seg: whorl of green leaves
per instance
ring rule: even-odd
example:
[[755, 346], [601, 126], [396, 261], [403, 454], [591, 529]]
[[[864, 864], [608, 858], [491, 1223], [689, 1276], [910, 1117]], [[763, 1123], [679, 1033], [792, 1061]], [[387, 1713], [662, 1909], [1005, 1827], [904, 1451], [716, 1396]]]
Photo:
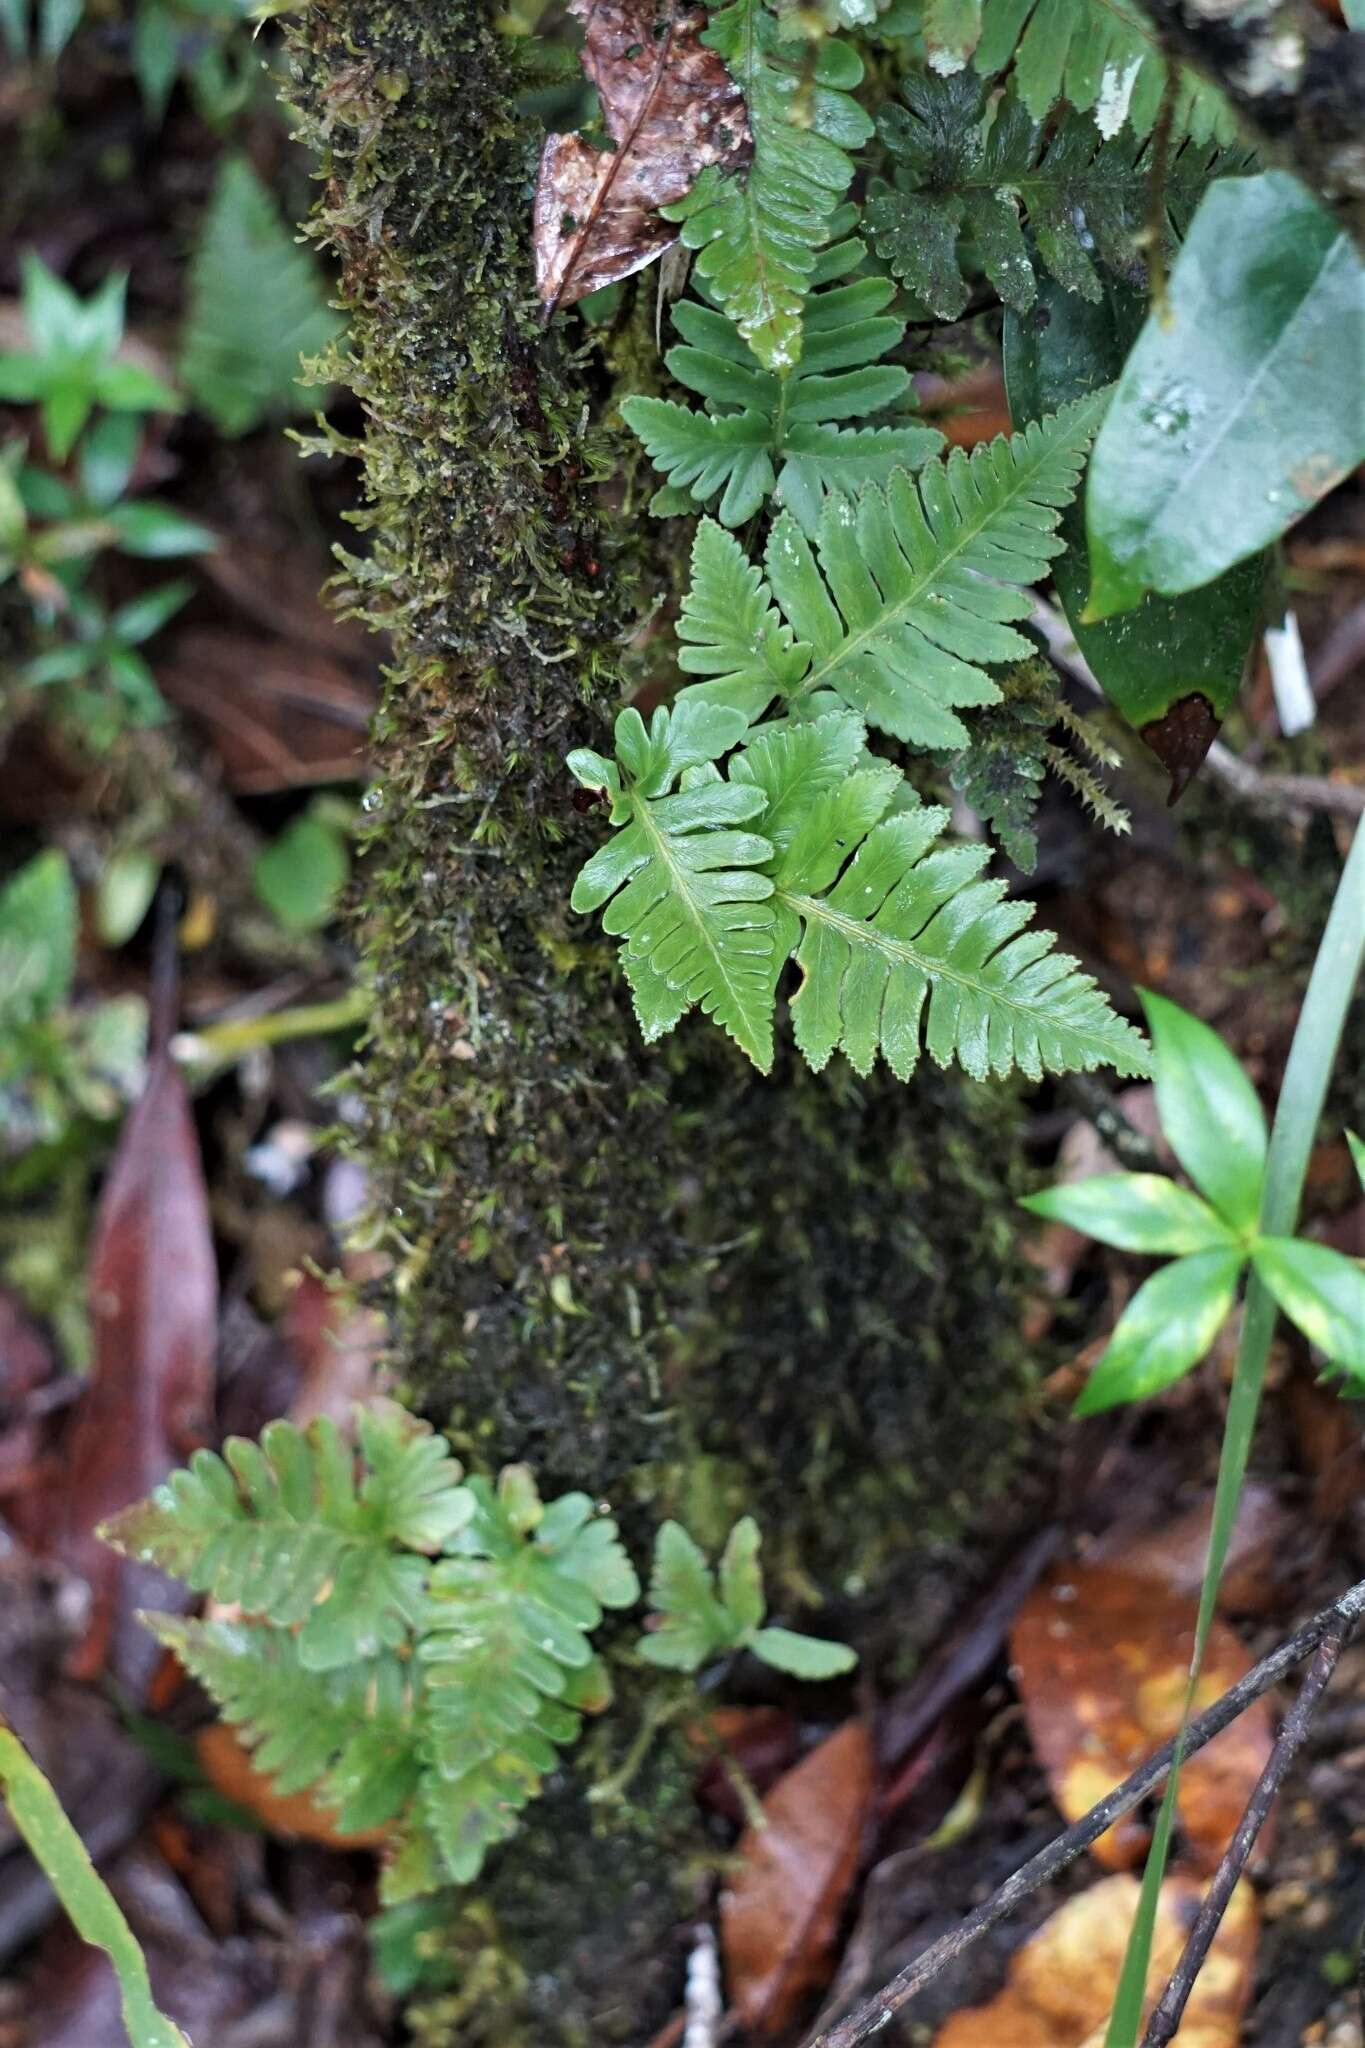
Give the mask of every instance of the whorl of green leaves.
[[860, 147], [872, 133], [872, 123], [850, 94], [863, 78], [862, 60], [850, 45], [831, 38], [814, 45], [784, 35], [784, 26], [760, 0], [736, 0], [712, 17], [701, 39], [720, 53], [744, 97], [755, 149], [748, 169], [725, 176], [710, 166], [683, 200], [662, 212], [682, 225], [682, 242], [699, 252], [696, 267], [764, 368], [784, 376], [802, 355], [802, 305], [813, 278], [816, 253], [829, 238], [834, 217], [854, 172], [849, 150]]
[[894, 468], [913, 469], [944, 446], [941, 434], [920, 424], [840, 425], [903, 407], [912, 388], [908, 370], [881, 359], [903, 339], [905, 320], [887, 312], [896, 292], [891, 281], [870, 277], [837, 284], [865, 254], [861, 241], [839, 245], [817, 261], [817, 278], [831, 281], [804, 300], [802, 358], [784, 378], [762, 368], [735, 326], [720, 310], [689, 300], [674, 306], [672, 318], [684, 341], [664, 358], [673, 377], [704, 400], [704, 410], [645, 395], [626, 398], [620, 410], [669, 482], [650, 507], [657, 513], [697, 509], [719, 498], [716, 515], [728, 528], [742, 525], [772, 495], [812, 533], [828, 492], [853, 492], [867, 482], [886, 482]]
[[[1095, 260], [1129, 277], [1139, 268], [1139, 243], [1148, 231], [1157, 166], [1151, 141], [1130, 131], [1105, 141], [1088, 118], [1068, 112], [1046, 129], [1013, 92], [988, 114], [984, 84], [972, 71], [947, 77], [910, 73], [901, 86], [903, 105], [888, 105], [879, 116], [878, 131], [893, 161], [893, 182], [875, 181], [867, 205], [867, 227], [874, 246], [908, 288], [943, 320], [957, 319], [968, 303], [970, 289], [958, 258], [958, 237], [969, 234], [976, 259], [1007, 305], [1024, 313], [1037, 299], [1036, 260], [1066, 288], [1096, 302], [1103, 292]], [[1211, 177], [1244, 171], [1255, 162], [1249, 151], [1189, 140], [1172, 155], [1161, 180], [1163, 223], [1170, 242], [1183, 233]]]
[[[1041, 120], [1062, 97], [1093, 118], [1102, 136], [1113, 137], [1127, 124], [1140, 139], [1152, 134], [1166, 93], [1169, 70], [1154, 33], [1135, 0], [928, 0], [924, 21], [925, 43], [931, 66], [944, 75], [957, 71], [970, 59], [980, 75], [990, 78], [1009, 68], [1018, 93], [1029, 113]], [[1196, 73], [1181, 65], [1177, 72], [1171, 110], [1172, 137], [1229, 143], [1236, 137], [1235, 119], [1221, 93]]]

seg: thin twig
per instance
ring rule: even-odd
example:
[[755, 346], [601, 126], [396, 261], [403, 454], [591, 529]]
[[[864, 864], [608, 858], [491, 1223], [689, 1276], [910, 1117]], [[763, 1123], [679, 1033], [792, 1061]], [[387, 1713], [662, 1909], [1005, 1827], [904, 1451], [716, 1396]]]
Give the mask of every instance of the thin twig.
[[[1253, 807], [1282, 815], [1325, 811], [1349, 818], [1365, 817], [1365, 789], [1319, 776], [1267, 774], [1253, 766], [1217, 739], [1209, 748], [1205, 764], [1210, 775], [1227, 791]], [[1099, 696], [1105, 694], [1076, 644], [1065, 618], [1042, 600], [1034, 600], [1032, 622], [1045, 639], [1051, 660], [1066, 674]]]
[[1260, 1832], [1289, 1767], [1305, 1739], [1317, 1705], [1337, 1665], [1350, 1633], [1344, 1625], [1324, 1637], [1297, 1699], [1286, 1716], [1270, 1756], [1208, 1890], [1178, 1964], [1149, 2021], [1142, 2048], [1168, 2048], [1183, 2017], [1188, 2000]]
[[[812, 2044], [808, 2048], [856, 2048], [880, 2031], [911, 1998], [956, 1961], [970, 1945], [1006, 1918], [1024, 1900], [1064, 1870], [1119, 1819], [1142, 1801], [1166, 1777], [1176, 1744], [1168, 1742], [1099, 1803], [1009, 1878], [992, 1896], [897, 1975], [885, 1988]], [[1190, 1725], [1182, 1750], [1186, 1759], [1206, 1745], [1252, 1703], [1335, 1632], [1348, 1634], [1365, 1614], [1365, 1582], [1361, 1580], [1267, 1657]]]

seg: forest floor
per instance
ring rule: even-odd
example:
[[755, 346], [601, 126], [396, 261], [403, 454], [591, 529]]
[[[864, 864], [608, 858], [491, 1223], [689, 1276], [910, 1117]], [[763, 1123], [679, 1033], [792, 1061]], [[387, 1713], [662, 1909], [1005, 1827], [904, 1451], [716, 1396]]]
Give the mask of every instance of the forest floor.
[[[93, 1639], [79, 1558], [118, 1464], [154, 1477], [184, 1446], [134, 1373], [104, 1381], [98, 1429], [81, 1428], [109, 1362], [97, 1291], [113, 1275], [135, 1295], [133, 1355], [182, 1344], [213, 1358], [216, 1432], [253, 1432], [277, 1413], [339, 1412], [373, 1384], [382, 1332], [353, 1299], [374, 1268], [344, 1237], [365, 1196], [363, 1170], [339, 1149], [353, 961], [332, 897], [358, 852], [365, 733], [384, 650], [325, 611], [319, 593], [356, 481], [341, 455], [301, 465], [277, 418], [231, 436], [193, 410], [148, 431], [137, 481], [217, 536], [150, 657], [169, 717], [97, 751], [16, 683], [0, 699], [0, 881], [46, 846], [63, 850], [82, 893], [78, 1006], [152, 996], [159, 878], [179, 896], [179, 1038], [198, 1138], [141, 1159], [139, 1245], [101, 1235], [94, 1200], [120, 1126], [118, 1088], [33, 1123], [0, 1069], [0, 1494], [0, 1666], [7, 1712], [49, 1770], [148, 1950], [157, 1996], [197, 2042], [229, 2048], [375, 2048], [401, 2039], [407, 1951], [374, 1960], [364, 1928], [376, 1911], [375, 1857], [307, 1838], [318, 1816], [273, 1805], [174, 1668]], [[904, 1686], [849, 1695], [854, 1719], [812, 1724], [783, 1693], [733, 1714], [727, 1739], [771, 1815], [766, 1849], [749, 1840], [747, 1960], [725, 1982], [755, 2036], [798, 2041], [883, 1983], [1097, 1796], [1096, 1758], [1128, 1768], [1167, 1734], [1185, 1666], [1235, 1335], [1165, 1397], [1079, 1425], [1065, 1411], [1144, 1270], [1140, 1262], [1025, 1219], [1037, 1272], [1028, 1325], [1040, 1380], [1021, 1488], [1052, 1505], [1023, 1550], [973, 1553], [943, 1639]], [[1046, 798], [1032, 891], [1071, 949], [1114, 990], [1156, 987], [1216, 1026], [1272, 1103], [1365, 763], [1365, 487], [1344, 487], [1290, 537], [1286, 568], [1317, 698], [1312, 729], [1285, 742], [1264, 660], [1224, 741], [1255, 773], [1238, 787], [1209, 770], [1172, 812], [1156, 772], [1129, 747], [1114, 790], [1133, 814], [1130, 838], [1110, 837], [1059, 793]], [[96, 44], [63, 71], [63, 147], [53, 152], [41, 87], [19, 66], [0, 82], [0, 146], [13, 170], [0, 206], [0, 342], [17, 332], [22, 248], [87, 293], [113, 267], [130, 272], [129, 331], [149, 363], [168, 366], [185, 307], [186, 253], [221, 168], [222, 134], [177, 90], [159, 127], [145, 118], [116, 48]], [[1365, 1913], [1365, 1643], [1347, 1653], [1262, 1843], [1203, 2048], [1363, 2048], [1355, 1953]], [[1365, 1447], [1361, 1411], [1321, 1384], [1293, 1334], [1279, 1339], [1229, 1577], [1215, 1662], [1224, 1685], [1365, 1570]], [[1102, 2019], [1145, 1837], [1141, 1818], [1030, 1901], [905, 2014], [899, 2038], [926, 2048], [1083, 2048]], [[122, 2038], [112, 1974], [61, 1922], [45, 1884], [0, 1820], [0, 2048], [117, 2048]], [[1180, 1884], [1208, 1875], [1260, 1768], [1279, 1694], [1195, 1771], [1177, 1850]], [[1365, 1257], [1365, 1207], [1342, 1139], [1314, 1153], [1304, 1222], [1339, 1249]], [[1056, 1088], [1029, 1103], [1029, 1153], [1040, 1174], [1094, 1172], [1103, 1149], [1072, 1095]], [[252, 102], [231, 132], [292, 221], [308, 209], [308, 177], [274, 112]], [[989, 360], [971, 388], [926, 384], [925, 401], [959, 441], [999, 429], [1004, 400]], [[252, 879], [303, 820], [328, 843], [314, 901]], [[206, 1201], [217, 1251], [217, 1289], [170, 1256], [148, 1271], [146, 1246], [174, 1244], [178, 1211]], [[147, 589], [165, 565], [110, 556], [98, 576], [111, 609]], [[1024, 1940], [1043, 1932], [1051, 2007], [1031, 2004], [1024, 1969], [991, 2010]], [[706, 1770], [697, 1789], [721, 1845], [741, 1833], [729, 1782]], [[1322, 777], [1347, 801], [1295, 806], [1276, 792], [1284, 772]], [[1128, 1122], [1159, 1144], [1150, 1088], [1121, 1093]], [[784, 1829], [807, 1843], [803, 1876], [777, 1876]], [[1360, 1073], [1344, 1073], [1337, 1107], [1361, 1116]], [[342, 393], [328, 415], [342, 435], [362, 424]], [[655, 2047], [682, 2040], [681, 2011]]]

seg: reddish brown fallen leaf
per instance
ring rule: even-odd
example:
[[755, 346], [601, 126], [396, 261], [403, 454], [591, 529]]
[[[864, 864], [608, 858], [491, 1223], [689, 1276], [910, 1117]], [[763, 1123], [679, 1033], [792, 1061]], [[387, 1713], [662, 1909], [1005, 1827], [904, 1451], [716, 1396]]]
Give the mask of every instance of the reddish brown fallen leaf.
[[[1302, 1565], [1301, 1520], [1285, 1506], [1276, 1487], [1254, 1480], [1243, 1486], [1219, 1593], [1219, 1606], [1228, 1614], [1261, 1615], [1276, 1611], [1284, 1599], [1286, 1584], [1296, 1562]], [[1129, 1574], [1156, 1581], [1170, 1592], [1197, 1599], [1203, 1580], [1212, 1519], [1213, 1493], [1171, 1520], [1140, 1532], [1117, 1530], [1097, 1543], [1090, 1561], [1114, 1563]]]
[[[1022, 1608], [1009, 1637], [1012, 1666], [1034, 1746], [1046, 1770], [1056, 1804], [1069, 1821], [1080, 1818], [1179, 1726], [1192, 1648], [1197, 1602], [1155, 1580], [1126, 1572], [1115, 1563], [1052, 1569]], [[1190, 1861], [1202, 1873], [1216, 1867], [1268, 1756], [1272, 1740], [1270, 1705], [1261, 1699], [1186, 1764], [1180, 1785], [1179, 1812]], [[1247, 1673], [1251, 1661], [1233, 1630], [1215, 1621], [1196, 1697], [1196, 1711], [1202, 1711]], [[1132, 1813], [1099, 1839], [1090, 1853], [1111, 1869], [1131, 1869], [1145, 1853], [1151, 1829]]]
[[72, 1675], [93, 1679], [112, 1661], [124, 1684], [139, 1692], [161, 1656], [156, 1642], [134, 1620], [134, 1609], [184, 1598], [156, 1573], [120, 1558], [93, 1534], [98, 1523], [147, 1494], [206, 1437], [214, 1380], [218, 1283], [201, 1157], [185, 1083], [164, 1044], [153, 1052], [142, 1097], [125, 1124], [102, 1190], [94, 1226], [88, 1275], [93, 1351], [91, 1375], [73, 1422], [65, 1463], [66, 1517], [62, 1554], [89, 1582], [93, 1599], [89, 1625], [70, 1662]]
[[216, 628], [199, 628], [178, 634], [171, 657], [158, 668], [158, 684], [168, 699], [202, 725], [222, 763], [228, 788], [240, 793], [260, 794], [318, 783], [355, 779], [363, 773], [366, 730], [375, 697], [372, 686], [328, 651]]
[[[1140, 1889], [1136, 1879], [1121, 1874], [1104, 1880], [1062, 1906], [1014, 1956], [1004, 1990], [988, 2004], [956, 2014], [940, 2030], [933, 2048], [1101, 2048]], [[1249, 1885], [1238, 1886], [1193, 1992], [1172, 2048], [1241, 2048], [1241, 2020], [1252, 1990], [1259, 1924], [1258, 1909]], [[1198, 1909], [1202, 1888], [1190, 1878], [1174, 1877], [1163, 1885], [1157, 1914], [1148, 2003], [1154, 2004], [1178, 1959]]]
[[873, 1791], [873, 1754], [868, 1732], [862, 1722], [850, 1721], [837, 1730], [778, 1782], [762, 1803], [768, 1826], [746, 1831], [738, 1846], [736, 1867], [721, 1901], [721, 1936], [731, 2003], [750, 2032], [771, 2036], [788, 2026], [806, 1998], [825, 1984], [842, 1913], [858, 1869], [861, 1838]]
[[344, 1429], [351, 1425], [356, 1404], [370, 1398], [379, 1389], [378, 1362], [387, 1340], [387, 1326], [379, 1313], [356, 1304], [353, 1291], [332, 1288], [317, 1271], [303, 1270], [285, 1305], [284, 1326], [301, 1368], [301, 1380], [290, 1407], [291, 1418], [301, 1427], [323, 1414]]
[[214, 1788], [224, 1797], [250, 1813], [273, 1834], [348, 1849], [379, 1847], [387, 1840], [388, 1830], [380, 1828], [346, 1834], [339, 1830], [334, 1812], [304, 1791], [285, 1795], [276, 1791], [272, 1777], [258, 1769], [232, 1727], [217, 1721], [200, 1730], [194, 1739], [198, 1759]]
[[744, 103], [720, 56], [699, 41], [707, 19], [704, 9], [674, 0], [569, 0], [569, 12], [585, 24], [582, 68], [599, 91], [603, 120], [616, 148], [599, 150], [575, 134], [551, 134], [542, 149], [534, 208], [534, 245], [538, 291], [548, 313], [645, 267], [676, 241], [678, 230], [656, 210], [683, 197], [710, 163], [729, 169], [748, 161], [752, 144]]
[[799, 1728], [793, 1716], [783, 1708], [769, 1705], [752, 1707], [718, 1706], [686, 1729], [689, 1745], [702, 1760], [695, 1787], [697, 1799], [705, 1806], [739, 1824], [745, 1819], [740, 1793], [721, 1753], [722, 1749], [745, 1776], [755, 1792], [762, 1796], [793, 1764], [799, 1749]]

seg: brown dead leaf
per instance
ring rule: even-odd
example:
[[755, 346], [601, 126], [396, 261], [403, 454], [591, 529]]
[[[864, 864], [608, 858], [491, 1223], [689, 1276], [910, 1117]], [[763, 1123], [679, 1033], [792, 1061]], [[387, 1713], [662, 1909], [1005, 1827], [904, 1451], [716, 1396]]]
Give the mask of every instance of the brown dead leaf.
[[338, 1829], [335, 1814], [305, 1791], [289, 1794], [278, 1793], [270, 1776], [258, 1769], [232, 1727], [220, 1721], [202, 1728], [194, 1739], [199, 1762], [213, 1786], [222, 1796], [253, 1815], [271, 1834], [347, 1849], [379, 1847], [387, 1840], [388, 1830], [380, 1828], [346, 1834]]
[[746, 2028], [763, 2036], [777, 2033], [790, 2024], [805, 1999], [827, 1981], [832, 1950], [846, 1900], [858, 1870], [861, 1838], [873, 1791], [873, 1753], [868, 1731], [860, 1721], [846, 1722], [780, 1780], [762, 1803], [768, 1826], [746, 1831], [738, 1845], [736, 1868], [721, 1901], [721, 1936], [731, 2000]]
[[710, 163], [731, 169], [747, 161], [752, 147], [744, 101], [720, 57], [699, 40], [707, 19], [704, 9], [674, 0], [569, 0], [569, 12], [585, 24], [582, 68], [600, 94], [603, 120], [616, 148], [599, 150], [576, 134], [551, 134], [543, 145], [533, 211], [537, 287], [548, 314], [646, 266], [677, 240], [677, 229], [656, 210], [683, 197]]
[[686, 1729], [688, 1744], [701, 1761], [694, 1791], [700, 1804], [739, 1824], [745, 1817], [741, 1794], [734, 1775], [736, 1768], [757, 1794], [765, 1794], [794, 1763], [799, 1751], [799, 1727], [794, 1717], [782, 1707], [770, 1706], [717, 1706]]
[[[1251, 1481], [1242, 1488], [1219, 1592], [1219, 1606], [1229, 1614], [1262, 1615], [1276, 1611], [1284, 1600], [1287, 1580], [1301, 1559], [1301, 1520], [1285, 1506], [1277, 1489], [1265, 1482]], [[1133, 1576], [1154, 1580], [1171, 1592], [1197, 1600], [1204, 1576], [1214, 1500], [1211, 1493], [1172, 1519], [1137, 1533], [1120, 1527], [1102, 1537], [1090, 1554], [1091, 1563], [1112, 1563]]]
[[206, 1437], [214, 1383], [218, 1281], [201, 1158], [187, 1090], [165, 1044], [151, 1055], [144, 1092], [125, 1124], [98, 1203], [87, 1275], [94, 1351], [90, 1377], [74, 1419], [65, 1464], [67, 1519], [61, 1548], [65, 1559], [89, 1581], [93, 1603], [88, 1627], [70, 1662], [73, 1676], [93, 1679], [111, 1662], [129, 1689], [140, 1691], [159, 1659], [158, 1645], [133, 1619], [137, 1606], [183, 1602], [185, 1596], [154, 1572], [120, 1558], [93, 1534], [98, 1523], [147, 1494]]
[[[1081, 1817], [1178, 1729], [1192, 1650], [1197, 1600], [1110, 1563], [1053, 1569], [1024, 1604], [1010, 1634], [1011, 1661], [1034, 1746], [1046, 1770], [1057, 1805], [1069, 1822]], [[1202, 1873], [1215, 1869], [1270, 1752], [1272, 1737], [1270, 1705], [1261, 1699], [1184, 1765], [1178, 1811], [1192, 1864]], [[1251, 1661], [1231, 1628], [1215, 1621], [1196, 1697], [1196, 1711], [1202, 1711], [1246, 1674]], [[1091, 1853], [1111, 1869], [1129, 1869], [1142, 1859], [1151, 1831], [1138, 1816], [1130, 1813], [1096, 1842]]]
[[[1104, 1880], [1062, 1906], [1015, 1955], [1004, 1990], [989, 2004], [956, 2014], [940, 2030], [933, 2048], [1101, 2048], [1141, 1887], [1133, 1877], [1121, 1874]], [[1242, 2016], [1252, 1989], [1260, 1915], [1249, 1885], [1238, 1886], [1191, 1997], [1172, 2048], [1240, 2048]], [[1199, 1907], [1201, 1889], [1194, 1880], [1175, 1876], [1163, 1885], [1158, 1906], [1148, 2004], [1154, 2004], [1177, 1962]]]
[[200, 628], [178, 635], [172, 656], [158, 668], [158, 685], [169, 700], [203, 726], [220, 758], [228, 787], [237, 793], [258, 794], [321, 783], [356, 779], [364, 773], [365, 735], [375, 696], [371, 685], [327, 651], [217, 628]]

